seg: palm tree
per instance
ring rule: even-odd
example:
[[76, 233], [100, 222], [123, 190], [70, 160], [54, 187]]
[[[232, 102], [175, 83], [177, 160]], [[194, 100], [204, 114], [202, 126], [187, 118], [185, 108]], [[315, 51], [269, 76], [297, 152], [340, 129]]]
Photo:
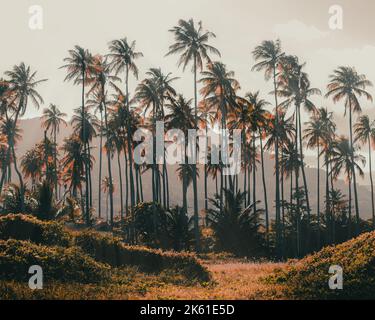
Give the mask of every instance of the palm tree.
[[153, 77], [151, 78], [146, 78], [137, 86], [136, 91], [135, 100], [139, 102], [139, 108], [143, 110], [144, 115], [149, 114], [151, 121], [150, 125], [153, 133], [153, 153], [152, 157], [153, 157], [151, 166], [152, 170], [152, 190], [153, 202], [160, 202], [159, 196], [160, 182], [160, 178], [158, 165], [156, 162], [156, 122], [158, 118], [162, 114], [161, 110], [161, 106], [159, 90], [159, 84], [157, 80]]
[[[156, 118], [159, 120], [164, 120], [165, 115], [164, 108], [164, 102], [168, 97], [176, 95], [176, 92], [171, 83], [179, 78], [175, 77], [171, 77], [171, 73], [163, 74], [160, 68], [151, 68], [146, 73], [152, 80], [156, 85], [156, 89], [159, 96], [157, 100], [160, 105], [157, 109], [158, 109], [159, 113]], [[163, 158], [163, 172], [162, 176], [163, 184], [163, 204], [165, 208], [169, 208], [169, 193], [167, 190], [169, 189], [167, 168], [165, 158], [165, 151], [164, 149]]]
[[[167, 129], [179, 129], [183, 131], [186, 138], [189, 129], [193, 129], [195, 125], [195, 116], [192, 112], [191, 107], [192, 99], [186, 100], [182, 95], [178, 95], [175, 98], [171, 97], [169, 98], [169, 102], [165, 107], [170, 111], [165, 115], [166, 125]], [[185, 143], [184, 152], [185, 163], [179, 166], [179, 176], [182, 181], [183, 208], [184, 212], [187, 213], [187, 190], [190, 183], [194, 178], [194, 173], [193, 166], [188, 164], [187, 155], [186, 145]]]
[[[71, 123], [73, 127], [73, 132], [82, 140], [85, 152], [87, 152], [87, 159], [91, 158], [91, 149], [90, 144], [94, 137], [96, 137], [99, 126], [98, 120], [95, 115], [91, 114], [89, 109], [87, 106], [84, 108], [83, 115], [81, 108], [75, 108], [73, 116], [71, 119]], [[88, 168], [88, 182], [89, 190], [88, 194], [90, 207], [92, 206], [92, 198], [93, 200], [92, 191], [92, 185], [91, 172], [92, 166], [88, 162], [85, 167], [85, 172]]]
[[[228, 115], [230, 111], [234, 111], [237, 104], [236, 101], [236, 92], [240, 87], [239, 82], [234, 77], [234, 71], [228, 71], [225, 65], [220, 62], [212, 62], [207, 65], [207, 71], [201, 71], [202, 77], [199, 82], [203, 84], [201, 91], [204, 99], [204, 102], [209, 110], [216, 112], [215, 120], [218, 121], [221, 131], [221, 145], [222, 161], [225, 162], [223, 153], [224, 145], [225, 130], [227, 126]], [[221, 171], [221, 183], [224, 179], [225, 187], [227, 189], [227, 176], [223, 176], [223, 171]], [[229, 184], [231, 189], [233, 189], [232, 177], [229, 174]], [[223, 203], [223, 194], [222, 188], [220, 188], [220, 198]]]
[[[87, 163], [91, 163], [93, 159], [88, 157], [88, 153], [84, 150], [83, 143], [79, 136], [75, 134], [69, 137], [64, 139], [64, 143], [61, 148], [64, 155], [61, 160], [61, 163], [63, 171], [64, 183], [69, 185], [68, 189], [71, 193], [73, 197], [77, 198], [77, 191], [81, 191], [79, 192], [82, 193], [82, 182], [85, 181], [85, 168]], [[87, 219], [86, 214], [84, 214], [84, 219]]]
[[[1, 186], [5, 181], [6, 176], [9, 183], [11, 180], [11, 164], [14, 160], [10, 147], [11, 145], [15, 146], [21, 138], [21, 130], [18, 126], [18, 124], [14, 124], [14, 120], [8, 117], [0, 122], [0, 128], [2, 139], [6, 138], [6, 153], [4, 161], [5, 166], [2, 175]], [[22, 190], [20, 188], [21, 192], [22, 194]], [[4, 147], [4, 144], [1, 145]]]
[[[308, 113], [316, 112], [316, 108], [313, 102], [309, 98], [314, 94], [320, 95], [321, 93], [319, 89], [315, 88], [311, 88], [308, 76], [302, 69], [306, 64], [299, 64], [298, 57], [294, 56], [283, 56], [281, 60], [281, 70], [279, 74], [279, 81], [280, 87], [277, 93], [280, 96], [287, 99], [280, 104], [281, 108], [286, 108], [294, 104], [295, 108], [296, 132], [296, 141], [295, 146], [300, 154], [303, 161], [304, 157], [303, 152], [302, 135], [301, 104]], [[304, 162], [302, 161], [302, 165], [301, 168], [305, 192], [306, 202], [308, 211], [307, 220], [309, 225], [310, 217], [310, 206]]]
[[[331, 186], [331, 190], [330, 192], [329, 181], [331, 177], [331, 183], [332, 185], [333, 176], [331, 171], [329, 167], [333, 165], [330, 162], [336, 137], [336, 125], [333, 120], [333, 112], [328, 112], [326, 108], [319, 108], [319, 115], [322, 127], [323, 132], [322, 139], [322, 155], [324, 152], [324, 160], [326, 172], [325, 185], [325, 214], [327, 218], [330, 213], [330, 209], [331, 205], [330, 202], [331, 198], [330, 196], [333, 191], [333, 186]], [[349, 216], [351, 211], [351, 205], [349, 205]], [[351, 219], [349, 219], [349, 224], [351, 223]], [[349, 192], [352, 190], [349, 188]], [[329, 223], [329, 220], [326, 221]], [[330, 236], [330, 233], [327, 234]]]
[[[260, 147], [261, 155], [261, 164], [262, 178], [264, 197], [266, 220], [266, 226], [267, 238], [269, 233], [269, 219], [268, 204], [265, 178], [264, 163], [264, 153], [262, 140], [264, 139], [265, 133], [265, 129], [271, 118], [270, 114], [267, 110], [263, 109], [271, 103], [264, 100], [259, 97], [259, 91], [253, 93], [250, 92], [245, 95], [245, 97], [249, 102], [251, 106], [250, 121], [249, 120], [250, 129], [253, 133], [253, 148], [255, 148], [255, 133], [259, 134]], [[254, 205], [256, 203], [255, 198], [255, 157], [256, 153], [253, 151], [253, 195], [254, 193], [253, 201]]]
[[369, 164], [371, 192], [372, 219], [373, 227], [375, 229], [375, 220], [374, 197], [374, 192], [372, 172], [372, 164], [371, 151], [372, 153], [371, 143], [374, 144], [375, 142], [375, 121], [370, 121], [368, 115], [364, 115], [359, 118], [357, 122], [354, 126], [355, 142], [358, 141], [362, 144], [368, 143], [369, 160]]
[[51, 135], [53, 138], [53, 142], [56, 147], [54, 154], [54, 170], [55, 193], [56, 199], [58, 194], [57, 191], [58, 182], [57, 165], [57, 135], [62, 124], [66, 127], [68, 125], [64, 119], [68, 114], [61, 112], [55, 104], [50, 104], [49, 108], [44, 108], [42, 118], [43, 122], [43, 126], [47, 131], [51, 130]]
[[[255, 61], [259, 61], [252, 67], [252, 70], [260, 71], [264, 69], [266, 81], [272, 77], [273, 81], [275, 104], [275, 124], [277, 128], [279, 125], [279, 107], [277, 97], [277, 70], [280, 63], [280, 59], [283, 55], [280, 42], [279, 40], [273, 41], [262, 41], [261, 45], [257, 46], [252, 53]], [[276, 246], [277, 256], [280, 257], [281, 249], [281, 239], [280, 216], [280, 196], [279, 173], [279, 139], [276, 135], [275, 146], [275, 172], [276, 190], [275, 194], [276, 210]]]
[[[93, 73], [92, 80], [93, 84], [91, 90], [95, 92], [95, 90], [99, 90], [101, 99], [102, 109], [104, 113], [104, 118], [105, 128], [107, 136], [107, 143], [110, 138], [110, 132], [108, 116], [106, 93], [106, 86], [109, 81], [118, 79], [110, 75], [110, 68], [106, 60], [102, 56], [96, 55], [93, 60]], [[111, 184], [113, 180], [112, 178], [111, 155], [111, 148], [108, 146], [107, 151], [108, 182]], [[110, 212], [110, 225], [113, 226], [114, 211], [113, 196], [113, 192], [109, 192]], [[123, 216], [123, 207], [121, 204], [121, 216]], [[110, 187], [111, 191], [113, 188], [111, 185]], [[122, 193], [121, 195], [121, 203], [122, 201]], [[110, 143], [107, 144], [110, 145]]]
[[322, 121], [321, 120], [321, 110], [319, 110], [318, 113], [312, 116], [310, 121], [305, 123], [307, 127], [304, 131], [304, 139], [307, 140], [307, 147], [312, 149], [316, 147], [317, 149], [317, 202], [318, 236], [318, 246], [320, 249], [320, 225], [321, 221], [320, 212], [320, 148], [323, 142], [325, 133]]
[[[69, 56], [63, 59], [66, 64], [61, 67], [67, 69], [67, 76], [65, 77], [65, 81], [69, 81], [73, 80], [74, 84], [79, 85], [77, 84], [82, 84], [81, 99], [81, 112], [82, 128], [83, 132], [81, 136], [86, 137], [85, 114], [86, 114], [85, 109], [85, 87], [90, 80], [91, 75], [92, 71], [92, 67], [93, 57], [89, 51], [77, 45], [76, 45], [73, 50], [69, 50]], [[85, 210], [85, 219], [87, 226], [90, 222], [89, 219], [89, 208], [90, 204], [89, 195], [90, 190], [89, 185], [89, 170], [88, 164], [85, 164], [85, 168], [84, 172], [85, 176], [85, 183], [86, 187], [85, 194], [86, 205]], [[89, 147], [84, 141], [84, 152], [88, 154]]]
[[109, 177], [104, 177], [104, 178], [101, 183], [101, 187], [104, 194], [107, 194], [106, 201], [106, 217], [108, 222], [108, 200], [111, 196], [111, 193], [113, 198], [114, 189], [114, 185], [112, 180], [111, 182], [109, 179]]
[[43, 161], [41, 157], [40, 150], [37, 148], [33, 148], [29, 150], [22, 156], [21, 161], [21, 163], [22, 171], [25, 177], [26, 178], [30, 178], [32, 183], [32, 188], [34, 188], [36, 184], [39, 180], [42, 174], [42, 169]]
[[[16, 127], [19, 117], [23, 116], [26, 111], [29, 99], [33, 104], [38, 109], [43, 101], [41, 96], [36, 89], [38, 85], [47, 79], [36, 80], [36, 76], [37, 72], [31, 70], [30, 66], [26, 66], [22, 61], [19, 65], [14, 66], [11, 71], [6, 71], [5, 74], [9, 77], [10, 89], [14, 95], [13, 99], [15, 104], [13, 118], [13, 131]], [[14, 167], [19, 179], [21, 200], [23, 206], [24, 187], [22, 175], [18, 169], [16, 155], [13, 141], [8, 141], [9, 146], [7, 159], [13, 158]], [[1, 188], [3, 184], [3, 178], [0, 184]]]
[[[175, 43], [170, 46], [167, 55], [176, 54], [180, 54], [180, 58], [178, 64], [179, 66], [183, 65], [183, 71], [190, 62], [193, 62], [194, 86], [194, 101], [195, 129], [198, 129], [198, 121], [197, 74], [197, 69], [202, 70], [205, 61], [210, 62], [209, 52], [220, 56], [220, 52], [215, 48], [207, 43], [210, 38], [215, 37], [214, 33], [207, 31], [203, 31], [202, 23], [198, 22], [198, 27], [197, 29], [192, 18], [188, 21], [180, 19], [178, 25], [169, 30], [174, 35]], [[197, 184], [196, 165], [193, 165], [193, 182], [194, 204], [194, 225], [196, 241], [196, 248], [198, 252], [200, 248], [199, 237], [199, 227], [198, 204]]]
[[[330, 163], [332, 163], [332, 174], [334, 178], [337, 178], [342, 171], [346, 177], [349, 182], [349, 205], [351, 202], [351, 191], [350, 193], [351, 186], [350, 182], [352, 177], [354, 177], [354, 172], [358, 171], [359, 175], [362, 176], [364, 175], [361, 165], [364, 166], [366, 162], [364, 156], [357, 154], [355, 150], [349, 140], [345, 137], [341, 136], [334, 142], [331, 154]], [[357, 226], [359, 223], [359, 219], [357, 215]]]
[[[90, 90], [90, 99], [87, 100], [86, 107], [90, 109], [94, 109], [95, 115], [98, 111], [100, 114], [100, 126], [99, 130], [100, 136], [99, 141], [99, 174], [98, 181], [102, 181], [102, 171], [103, 139], [104, 128], [103, 119], [103, 106], [102, 99], [103, 101], [102, 95], [101, 88], [97, 88]], [[102, 189], [98, 187], [98, 217], [101, 218], [101, 195]], [[104, 103], [108, 103], [107, 101]]]
[[[360, 113], [361, 109], [360, 103], [358, 97], [364, 96], [367, 100], [372, 101], [372, 96], [365, 89], [373, 84], [370, 81], [366, 79], [366, 76], [362, 74], [358, 74], [354, 67], [349, 67], [339, 66], [330, 77], [330, 82], [327, 86], [328, 93], [327, 91], [326, 97], [332, 97], [334, 103], [341, 101], [343, 98], [345, 101], [345, 116], [347, 110], [349, 113], [349, 139], [350, 147], [354, 149], [352, 126], [353, 125], [352, 116], [353, 112]], [[356, 217], [356, 235], [359, 235], [359, 221], [360, 223], [357, 189], [356, 174], [353, 166], [352, 171], [354, 194]], [[350, 152], [353, 157], [355, 152]], [[354, 164], [354, 159], [350, 162]]]
[[[144, 55], [140, 52], [136, 52], [135, 49], [136, 41], [128, 42], [127, 37], [119, 40], [113, 40], [109, 45], [110, 54], [108, 54], [110, 61], [111, 70], [115, 71], [115, 75], [117, 75], [125, 70], [125, 104], [128, 111], [130, 111], [129, 94], [129, 72], [133, 72], [132, 73], [137, 80], [138, 78], [138, 69], [134, 61]], [[131, 203], [131, 208], [134, 208], [135, 204], [135, 195], [134, 184], [133, 169], [132, 146], [132, 141], [130, 134], [130, 123], [127, 123], [127, 144], [129, 160], [130, 195]]]

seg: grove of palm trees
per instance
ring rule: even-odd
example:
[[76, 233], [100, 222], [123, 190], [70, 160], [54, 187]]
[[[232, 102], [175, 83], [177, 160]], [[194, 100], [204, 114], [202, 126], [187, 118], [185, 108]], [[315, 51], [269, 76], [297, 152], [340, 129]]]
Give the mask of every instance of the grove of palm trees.
[[[326, 74], [326, 83], [312, 83], [307, 68], [309, 61], [283, 49], [283, 39], [263, 40], [248, 51], [247, 74], [261, 74], [272, 89], [268, 92], [255, 87], [243, 87], [238, 77], [215, 44], [216, 34], [202, 21], [195, 19], [180, 19], [166, 31], [173, 40], [166, 48], [163, 59], [174, 62], [191, 84], [189, 93], [178, 91], [178, 84], [181, 78], [160, 65], [144, 68], [146, 56], [141, 44], [126, 35], [117, 39], [109, 39], [106, 51], [100, 52], [78, 45], [67, 49], [59, 70], [73, 90], [78, 92], [72, 117], [68, 116], [64, 106], [43, 99], [40, 90], [49, 81], [25, 61], [17, 62], [1, 75], [0, 86], [0, 240], [0, 269], [9, 265], [1, 262], [3, 252], [8, 254], [9, 246], [25, 246], [24, 240], [41, 245], [55, 245], [66, 247], [64, 236], [90, 256], [84, 263], [88, 265], [93, 254], [97, 260], [117, 268], [126, 262], [110, 262], [105, 252], [111, 246], [117, 246], [117, 260], [123, 250], [148, 250], [169, 260], [179, 255], [194, 260], [198, 281], [210, 281], [204, 261], [222, 256], [247, 262], [266, 261], [282, 266], [289, 259], [309, 259], [309, 255], [336, 247], [342, 248], [361, 239], [368, 240], [375, 227], [374, 190], [372, 172], [372, 154], [375, 144], [375, 119], [361, 111], [364, 104], [373, 104], [370, 79], [353, 65], [339, 65], [333, 70], [319, 70]], [[198, 140], [183, 148], [184, 163], [169, 165], [165, 160], [169, 155], [166, 131], [179, 128], [186, 138], [192, 129], [205, 133], [207, 164], [189, 163], [188, 148], [199, 151]], [[241, 131], [241, 156], [239, 174], [226, 174], [227, 164], [223, 158], [223, 143], [216, 151], [207, 134], [210, 129], [217, 132], [222, 143], [228, 131], [230, 155], [233, 151], [233, 130]], [[19, 150], [24, 138], [20, 125], [26, 112], [33, 108], [40, 110], [43, 133], [32, 148], [20, 155]], [[152, 161], [140, 163], [135, 157], [135, 151], [143, 141], [133, 137], [140, 128], [152, 133]], [[369, 175], [371, 202], [364, 210], [359, 204], [359, 184], [364, 175]], [[45, 231], [54, 225], [54, 243], [46, 238], [46, 231], [34, 242], [35, 232], [27, 236], [28, 225], [36, 224]], [[157, 153], [157, 125], [164, 122], [165, 149]], [[346, 120], [345, 135], [338, 132], [335, 114], [341, 114]], [[103, 246], [102, 253], [92, 253], [89, 244], [95, 240]], [[97, 265], [97, 277], [106, 279], [106, 273]], [[213, 151], [221, 152], [219, 162], [213, 161]], [[14, 231], [10, 221], [19, 221], [19, 226]], [[5, 278], [0, 289], [9, 292]], [[123, 298], [120, 288], [112, 298]], [[307, 156], [314, 161], [314, 166], [306, 162]], [[129, 273], [138, 279], [134, 269]], [[67, 298], [83, 298], [74, 294]], [[149, 264], [141, 259], [138, 265]], [[174, 199], [175, 192], [182, 196]], [[274, 275], [278, 282], [282, 276]], [[46, 297], [54, 296], [51, 290]]]

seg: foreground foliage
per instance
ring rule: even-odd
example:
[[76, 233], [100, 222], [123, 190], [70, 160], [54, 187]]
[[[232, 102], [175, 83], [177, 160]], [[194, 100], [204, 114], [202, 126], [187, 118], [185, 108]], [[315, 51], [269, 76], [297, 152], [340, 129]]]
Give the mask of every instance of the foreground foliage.
[[[301, 260], [297, 263], [291, 263], [287, 268], [283, 269], [277, 270], [275, 274], [267, 279], [272, 283], [285, 285], [285, 293], [289, 298], [306, 299], [373, 299], [375, 295], [375, 232], [366, 233], [356, 238], [336, 246], [330, 246], [323, 249], [317, 253], [309, 256]], [[343, 270], [344, 281], [343, 284], [343, 290], [331, 290], [328, 285], [329, 278], [333, 275], [328, 272], [331, 265], [339, 265]]]

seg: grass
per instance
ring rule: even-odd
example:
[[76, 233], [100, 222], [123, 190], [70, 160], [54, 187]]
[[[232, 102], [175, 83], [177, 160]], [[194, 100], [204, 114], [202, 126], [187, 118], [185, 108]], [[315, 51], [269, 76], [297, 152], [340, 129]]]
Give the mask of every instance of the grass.
[[208, 282], [193, 282], [175, 272], [165, 271], [158, 274], [152, 274], [141, 272], [138, 268], [130, 267], [112, 269], [111, 280], [107, 282], [98, 284], [66, 284], [59, 282], [50, 282], [43, 289], [33, 291], [28, 288], [27, 283], [23, 283], [11, 281], [0, 281], [0, 299], [7, 299], [122, 299], [239, 299], [278, 299], [282, 297], [275, 287], [260, 281], [264, 277], [269, 276], [275, 268], [280, 268], [283, 264], [267, 263], [245, 263], [241, 260], [228, 262], [210, 260], [205, 264], [212, 275], [212, 280]]

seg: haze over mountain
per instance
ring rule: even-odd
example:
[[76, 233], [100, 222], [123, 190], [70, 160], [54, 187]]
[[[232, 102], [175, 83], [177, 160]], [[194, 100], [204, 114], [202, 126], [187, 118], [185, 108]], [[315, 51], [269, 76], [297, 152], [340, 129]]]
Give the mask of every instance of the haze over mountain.
[[[20, 121], [20, 127], [22, 131], [23, 140], [17, 147], [16, 151], [19, 157], [43, 139], [44, 131], [42, 127], [40, 118], [34, 118], [32, 119], [25, 119]], [[317, 191], [317, 168], [312, 166], [316, 160], [311, 155], [305, 158], [307, 163], [306, 172], [311, 206], [314, 213], [316, 213]], [[362, 217], [370, 218], [371, 212], [371, 196], [368, 186], [367, 179], [358, 179], [359, 186], [358, 189], [360, 213]], [[275, 194], [275, 183], [273, 173], [274, 161], [268, 153], [265, 153], [265, 167], [266, 183], [270, 213], [273, 216], [273, 208], [272, 200]], [[169, 180], [170, 200], [172, 205], [178, 204], [181, 205], [182, 201], [182, 185], [175, 172], [176, 167], [173, 166], [168, 169]], [[99, 149], [99, 138], [94, 138], [92, 145], [93, 149], [92, 154], [96, 159], [92, 172], [94, 207], [98, 205], [98, 193]], [[117, 158], [115, 157], [112, 162], [112, 166], [115, 188], [114, 198], [116, 215], [120, 209], [118, 171]], [[150, 172], [143, 173], [143, 189], [146, 202], [152, 199], [151, 193]], [[200, 178], [198, 182], [199, 208], [204, 209], [203, 168], [200, 166]], [[257, 189], [257, 199], [264, 201], [260, 165], [256, 173]], [[321, 211], [324, 207], [325, 189], [325, 170], [319, 170], [321, 185], [320, 187]], [[71, 134], [72, 129], [69, 124], [66, 128], [62, 126], [56, 142], [61, 146], [63, 139]], [[335, 188], [341, 189], [343, 193], [347, 195], [348, 190], [348, 186], [345, 181], [341, 179], [335, 182]], [[208, 189], [209, 197], [213, 196], [215, 192], [215, 183], [212, 179], [208, 179]], [[192, 212], [193, 200], [192, 188], [189, 186], [188, 197], [188, 205]], [[288, 200], [290, 195], [290, 185], [287, 179], [284, 186], [285, 194], [285, 199]], [[107, 175], [107, 163], [104, 157], [102, 179]], [[105, 195], [102, 193], [102, 211], [105, 216]], [[242, 188], [243, 182], [242, 177], [239, 180], [239, 188]], [[121, 159], [122, 173], [124, 169], [123, 155]], [[125, 183], [124, 174], [123, 175], [123, 183]]]

